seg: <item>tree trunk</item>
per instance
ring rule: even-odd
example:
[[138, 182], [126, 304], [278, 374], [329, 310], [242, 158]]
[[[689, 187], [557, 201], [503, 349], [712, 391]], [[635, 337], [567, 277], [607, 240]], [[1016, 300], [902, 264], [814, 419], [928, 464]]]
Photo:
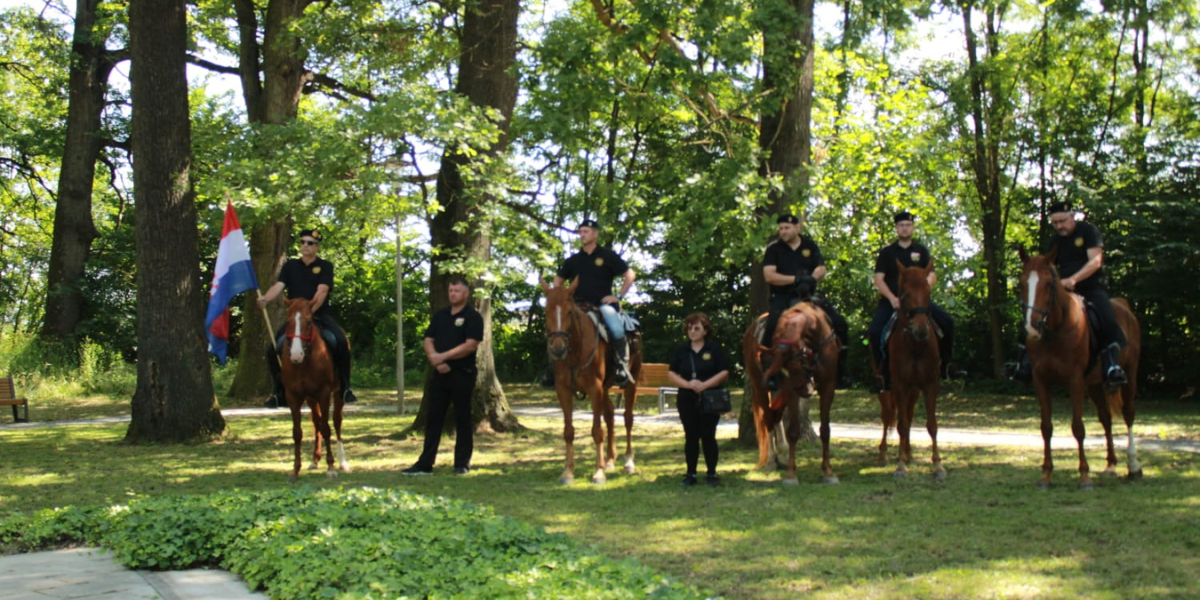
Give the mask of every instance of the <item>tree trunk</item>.
[[178, 442], [220, 434], [225, 423], [213, 396], [210, 367], [203, 330], [204, 298], [199, 270], [198, 221], [190, 177], [190, 119], [186, 73], [186, 9], [184, 0], [133, 0], [129, 12], [131, 63], [132, 137], [137, 243], [138, 376], [126, 441]]
[[105, 51], [105, 39], [96, 35], [95, 27], [97, 0], [77, 0], [72, 45], [72, 57], [69, 75], [69, 98], [66, 134], [60, 173], [50, 261], [47, 277], [47, 295], [42, 330], [43, 336], [65, 342], [72, 341], [83, 311], [84, 299], [80, 286], [91, 245], [97, 234], [91, 214], [95, 165], [101, 149], [100, 129], [106, 94], [108, 77], [113, 65], [111, 58]]
[[[477, 106], [496, 109], [502, 117], [497, 124], [503, 133], [498, 141], [480, 153], [494, 157], [507, 149], [509, 128], [516, 100], [518, 83], [515, 71], [519, 0], [472, 0], [464, 6], [463, 28], [458, 78], [455, 91], [464, 96]], [[447, 280], [450, 274], [442, 264], [448, 259], [463, 258], [485, 264], [490, 260], [490, 237], [491, 221], [483, 207], [495, 200], [483, 192], [469, 193], [461, 175], [469, 160], [463, 154], [448, 151], [443, 156], [437, 184], [437, 200], [444, 209], [430, 220], [431, 246], [442, 251], [431, 262], [430, 288], [431, 314], [448, 305]], [[477, 353], [478, 380], [472, 400], [473, 421], [478, 430], [503, 432], [519, 428], [519, 422], [509, 407], [496, 373], [492, 348], [492, 325], [491, 302], [477, 294], [474, 298], [485, 324], [485, 337]], [[429, 396], [427, 387], [413, 429], [423, 429]], [[474, 277], [473, 286], [476, 290], [486, 282]]]
[[[765, 157], [760, 167], [760, 175], [769, 178], [780, 178], [782, 190], [772, 193], [770, 207], [759, 215], [764, 219], [771, 219], [774, 215], [800, 209], [807, 200], [809, 171], [811, 159], [811, 119], [814, 82], [814, 35], [813, 30], [814, 0], [763, 0], [765, 9], [771, 14], [785, 14], [787, 18], [771, 19], [763, 31], [763, 89], [765, 93], [759, 132], [759, 146]], [[752, 268], [751, 287], [751, 307], [755, 317], [766, 310], [768, 290], [760, 265], [757, 261]], [[749, 402], [744, 402], [739, 415], [739, 440], [745, 444], [755, 444], [756, 433]], [[806, 404], [802, 402], [802, 442], [816, 441]], [[750, 398], [748, 385], [745, 397]]]
[[[289, 31], [291, 23], [301, 16], [312, 0], [270, 0], [267, 6], [263, 45], [257, 43], [257, 14], [251, 0], [235, 0], [235, 10], [239, 31], [239, 68], [248, 119], [251, 123], [284, 124], [296, 119], [303, 86], [310, 75], [304, 67], [305, 55], [297, 35]], [[274, 331], [269, 331], [256, 304], [257, 296], [248, 294], [243, 299], [242, 349], [236, 373], [227, 396], [242, 401], [270, 394], [271, 380], [267, 370], [265, 351], [273, 342]], [[250, 254], [261, 286], [268, 287], [274, 284], [291, 245], [292, 215], [286, 214], [266, 217], [249, 228]], [[285, 313], [277, 302], [267, 309], [274, 326], [278, 326]], [[258, 148], [265, 161], [272, 160], [271, 154], [286, 148]], [[260, 50], [262, 55], [263, 78], [261, 84], [258, 76]]]

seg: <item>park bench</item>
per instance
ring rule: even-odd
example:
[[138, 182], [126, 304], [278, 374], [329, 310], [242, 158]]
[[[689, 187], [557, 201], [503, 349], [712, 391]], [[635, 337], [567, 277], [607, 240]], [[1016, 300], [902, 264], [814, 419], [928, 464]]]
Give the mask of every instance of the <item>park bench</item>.
[[[669, 365], [662, 363], [643, 363], [639, 373], [635, 398], [642, 395], [657, 395], [659, 414], [666, 412], [666, 395], [674, 395], [679, 392], [670, 382], [668, 378]], [[618, 409], [625, 396], [620, 393], [622, 388], [613, 386], [610, 390], [610, 395], [618, 394]]]
[[[28, 422], [28, 403], [27, 399], [17, 397], [15, 384], [13, 379], [10, 375], [9, 377], [0, 378], [0, 406], [12, 406], [14, 422]], [[24, 416], [22, 418], [20, 409], [23, 409]]]

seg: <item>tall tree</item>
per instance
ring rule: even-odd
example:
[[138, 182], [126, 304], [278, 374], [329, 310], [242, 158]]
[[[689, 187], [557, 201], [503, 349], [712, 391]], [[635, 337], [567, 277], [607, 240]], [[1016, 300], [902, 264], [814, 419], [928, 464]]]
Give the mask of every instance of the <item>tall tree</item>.
[[108, 51], [105, 46], [110, 29], [97, 23], [99, 0], [77, 0], [71, 50], [66, 134], [59, 176], [50, 262], [47, 278], [46, 310], [43, 317], [42, 332], [44, 336], [66, 342], [73, 338], [83, 313], [84, 295], [81, 285], [86, 261], [97, 233], [92, 216], [92, 198], [96, 163], [102, 149], [101, 120], [105, 106], [109, 74], [116, 63], [124, 58], [125, 52]]
[[131, 59], [132, 138], [137, 244], [138, 376], [126, 441], [182, 441], [218, 434], [224, 430], [224, 421], [215, 401], [203, 332], [203, 294], [200, 283], [197, 216], [191, 179], [191, 136], [186, 67], [187, 29], [185, 0], [132, 0], [129, 11]]
[[[487, 264], [491, 258], [491, 222], [488, 206], [496, 201], [495, 191], [484, 188], [484, 182], [478, 179], [468, 182], [464, 172], [475, 163], [482, 163], [502, 155], [508, 147], [510, 126], [518, 91], [516, 64], [519, 0], [473, 0], [465, 3], [457, 79], [455, 91], [480, 109], [490, 110], [501, 135], [494, 142], [473, 156], [453, 144], [444, 151], [437, 184], [437, 200], [443, 210], [434, 215], [430, 223], [431, 245], [440, 253], [430, 266], [431, 313], [449, 305], [446, 279], [464, 264]], [[508, 431], [519, 425], [509, 407], [496, 374], [492, 344], [492, 300], [484, 294], [474, 297], [485, 322], [484, 340], [477, 353], [478, 377], [472, 404], [472, 420], [481, 429]], [[426, 393], [414, 427], [423, 426], [429, 397]], [[471, 274], [477, 290], [487, 283], [476, 274]]]

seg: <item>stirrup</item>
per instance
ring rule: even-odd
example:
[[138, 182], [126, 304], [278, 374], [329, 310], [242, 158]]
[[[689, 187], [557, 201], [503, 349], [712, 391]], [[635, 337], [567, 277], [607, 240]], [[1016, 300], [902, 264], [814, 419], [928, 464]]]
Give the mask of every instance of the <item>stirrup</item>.
[[1122, 368], [1118, 365], [1113, 365], [1106, 371], [1105, 378], [1106, 383], [1110, 385], [1122, 385], [1128, 383], [1128, 377]]
[[627, 384], [631, 381], [631, 377], [628, 371], [623, 367], [622, 367], [615, 370], [614, 375], [614, 384], [618, 386], [623, 386]]
[[357, 402], [358, 400], [352, 389], [346, 389], [343, 394], [343, 403], [348, 404]]
[[287, 405], [282, 402], [282, 395], [277, 392], [275, 392], [264, 402], [263, 406], [266, 408], [279, 408]]

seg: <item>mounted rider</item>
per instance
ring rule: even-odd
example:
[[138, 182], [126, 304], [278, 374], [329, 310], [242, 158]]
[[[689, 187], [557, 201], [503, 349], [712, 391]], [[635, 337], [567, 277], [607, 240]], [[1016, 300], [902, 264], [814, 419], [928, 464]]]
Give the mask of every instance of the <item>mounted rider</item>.
[[[584, 219], [577, 228], [581, 249], [567, 259], [557, 271], [553, 285], [560, 288], [567, 280], [578, 278], [579, 284], [575, 293], [575, 301], [599, 308], [609, 335], [610, 343], [615, 350], [614, 383], [619, 386], [629, 383], [631, 376], [628, 370], [630, 352], [625, 323], [619, 313], [620, 304], [636, 278], [636, 274], [616, 251], [598, 244], [599, 223], [592, 219]], [[541, 382], [544, 387], [554, 387], [553, 371], [548, 369]], [[621, 284], [617, 295], [612, 295], [613, 281], [621, 277]]]

